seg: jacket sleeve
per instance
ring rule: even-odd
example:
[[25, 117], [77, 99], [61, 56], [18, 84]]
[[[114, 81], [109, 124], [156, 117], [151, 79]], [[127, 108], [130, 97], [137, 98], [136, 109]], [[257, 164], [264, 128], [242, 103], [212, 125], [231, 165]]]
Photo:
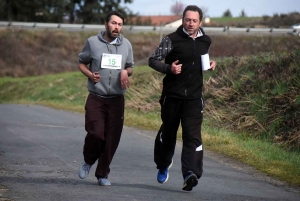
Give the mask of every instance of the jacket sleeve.
[[78, 59], [78, 63], [82, 63], [87, 65], [91, 63], [92, 59], [91, 54], [91, 50], [90, 45], [88, 40], [87, 40], [81, 52], [80, 54], [79, 52]]
[[171, 66], [170, 64], [166, 64], [162, 62], [169, 53], [171, 52], [172, 48], [172, 43], [168, 36], [167, 36], [165, 37], [164, 37], [159, 45], [156, 49], [153, 54], [149, 59], [148, 61], [148, 65], [155, 70], [162, 73], [167, 74], [171, 73]]
[[129, 67], [131, 67], [131, 69], [134, 65], [134, 63], [133, 52], [131, 43], [128, 41], [128, 55], [127, 60], [125, 65], [125, 69]]

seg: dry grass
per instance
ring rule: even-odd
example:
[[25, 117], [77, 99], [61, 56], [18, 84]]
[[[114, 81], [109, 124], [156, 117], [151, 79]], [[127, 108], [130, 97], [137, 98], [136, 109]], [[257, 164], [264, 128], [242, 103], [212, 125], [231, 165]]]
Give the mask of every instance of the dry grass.
[[[132, 83], [132, 87], [127, 91], [126, 96], [127, 101], [126, 104], [127, 107], [136, 109], [142, 112], [153, 111], [157, 110], [160, 107], [158, 101], [159, 92], [162, 90], [161, 80], [158, 78], [156, 78], [152, 75], [151, 74], [149, 82], [146, 83], [141, 86], [134, 83]], [[140, 75], [135, 75], [138, 76]]]
[[285, 146], [294, 149], [299, 149], [300, 145], [300, 103], [299, 98], [300, 84], [299, 80], [300, 74], [299, 67], [295, 67], [300, 63], [300, 52], [296, 50], [292, 52], [280, 54], [272, 53], [258, 54], [254, 56], [227, 58], [219, 65], [218, 72], [205, 82], [205, 87], [204, 96], [206, 100], [206, 108], [208, 117], [215, 120], [216, 124], [237, 131], [250, 133], [254, 136], [272, 141], [281, 146]]
[[[77, 66], [78, 54], [81, 50], [87, 38], [98, 33], [96, 32], [69, 32], [65, 31], [35, 30], [0, 29], [0, 77], [7, 76], [20, 77], [49, 74], [74, 71], [77, 71]], [[299, 37], [285, 36], [249, 36], [227, 35], [211, 35], [213, 43], [210, 49], [210, 54], [211, 58], [231, 56], [238, 56], [256, 54], [259, 52], [275, 52], [288, 51], [296, 49], [300, 46], [300, 42]], [[123, 33], [125, 37], [131, 41], [133, 47], [135, 64], [137, 65], [147, 65], [149, 58], [159, 43], [159, 35], [154, 33], [142, 33], [138, 34], [128, 33]]]

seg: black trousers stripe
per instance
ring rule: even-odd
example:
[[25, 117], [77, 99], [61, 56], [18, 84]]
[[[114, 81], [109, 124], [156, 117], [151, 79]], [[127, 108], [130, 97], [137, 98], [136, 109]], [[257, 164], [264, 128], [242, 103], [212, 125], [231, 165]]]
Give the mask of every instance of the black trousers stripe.
[[199, 179], [202, 175], [203, 169], [203, 154], [201, 132], [201, 128], [203, 117], [203, 106], [204, 106], [202, 98], [197, 99], [187, 100], [169, 97], [162, 96], [160, 100], [161, 108], [161, 114], [162, 124], [159, 130], [155, 140], [154, 153], [154, 160], [156, 164], [158, 169], [165, 168], [170, 165], [172, 159], [174, 154], [176, 143], [177, 133], [180, 123], [182, 127], [182, 140], [183, 144], [181, 156], [182, 172], [183, 178], [191, 171], [196, 174]]

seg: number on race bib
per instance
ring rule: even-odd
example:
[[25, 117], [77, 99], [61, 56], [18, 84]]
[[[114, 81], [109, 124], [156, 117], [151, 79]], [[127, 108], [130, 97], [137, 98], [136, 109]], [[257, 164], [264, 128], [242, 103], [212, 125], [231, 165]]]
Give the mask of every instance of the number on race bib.
[[122, 55], [114, 54], [109, 54], [103, 53], [101, 63], [101, 68], [117, 69], [121, 69], [122, 57]]

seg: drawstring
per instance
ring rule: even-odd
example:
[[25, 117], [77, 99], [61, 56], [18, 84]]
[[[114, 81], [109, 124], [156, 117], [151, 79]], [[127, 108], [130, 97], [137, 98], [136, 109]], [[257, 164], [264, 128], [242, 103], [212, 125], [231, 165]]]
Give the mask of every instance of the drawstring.
[[[107, 48], [110, 54], [114, 54], [112, 52], [111, 45], [107, 43], [106, 44]], [[118, 53], [118, 49], [116, 45], [114, 45], [116, 49], [116, 55]]]

